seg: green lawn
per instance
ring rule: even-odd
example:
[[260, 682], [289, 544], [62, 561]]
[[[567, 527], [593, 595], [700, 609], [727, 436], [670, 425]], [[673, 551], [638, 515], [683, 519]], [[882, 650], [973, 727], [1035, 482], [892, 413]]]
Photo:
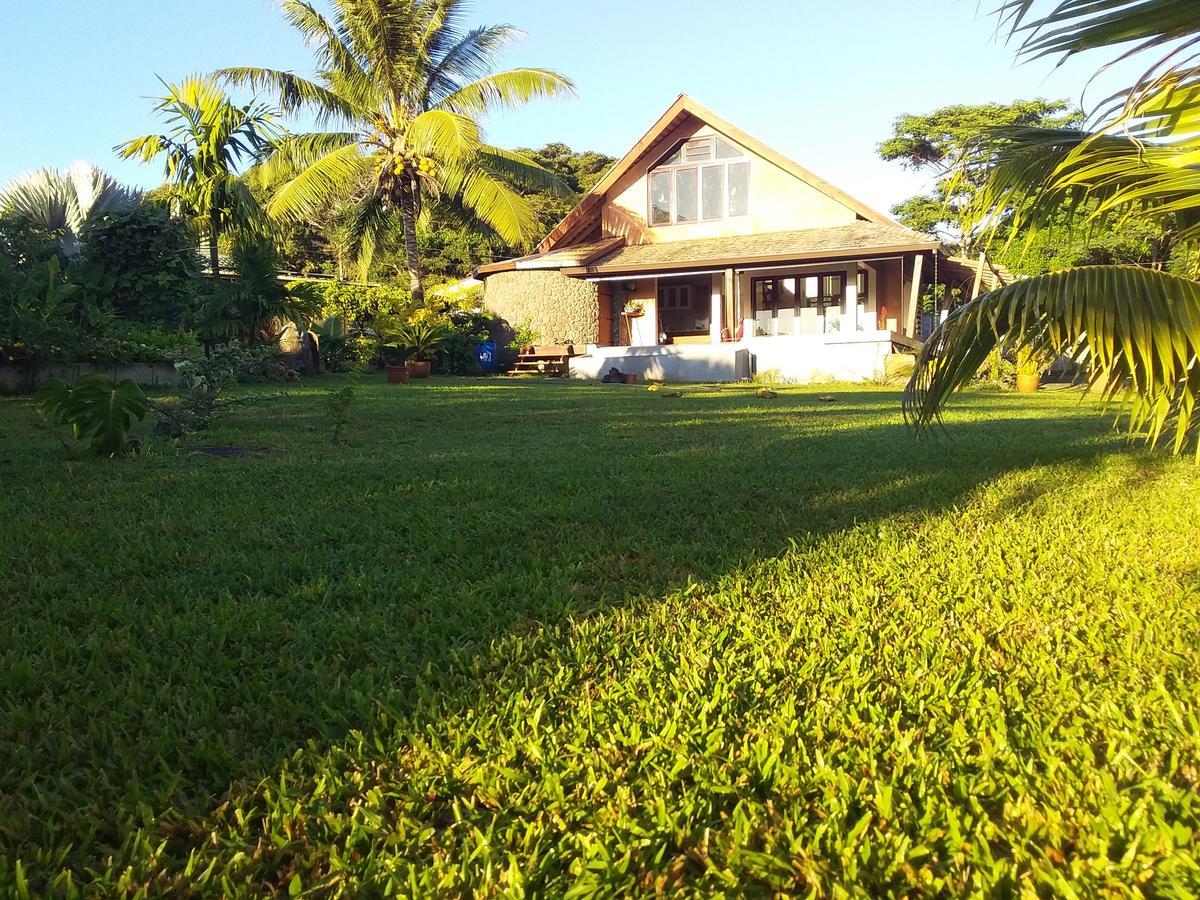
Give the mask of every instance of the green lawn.
[[[946, 439], [915, 441], [902, 425], [896, 392], [836, 387], [837, 403], [820, 403], [817, 389], [784, 389], [771, 401], [746, 388], [688, 388], [676, 399], [632, 387], [496, 381], [364, 382], [344, 443], [332, 445], [319, 398], [339, 381], [331, 376], [272, 394], [177, 449], [155, 442], [144, 455], [105, 461], [72, 459], [20, 398], [0, 398], [0, 892], [230, 894], [571, 895], [626, 892], [765, 894], [1036, 892], [1193, 894], [1200, 889], [1200, 473], [1193, 464], [1127, 447], [1090, 403], [1069, 395], [968, 394], [954, 407]], [[194, 452], [200, 444], [256, 448], [227, 459]]]

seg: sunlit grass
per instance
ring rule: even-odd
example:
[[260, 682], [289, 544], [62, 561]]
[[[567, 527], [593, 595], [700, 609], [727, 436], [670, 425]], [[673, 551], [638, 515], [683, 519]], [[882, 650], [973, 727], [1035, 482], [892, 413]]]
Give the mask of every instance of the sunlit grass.
[[[365, 382], [344, 444], [331, 446], [318, 399], [334, 379], [282, 389], [184, 446], [106, 462], [71, 460], [22, 400], [0, 400], [0, 582], [6, 587], [0, 657], [0, 889], [256, 894], [281, 889], [354, 894], [766, 893], [1011, 892], [1196, 891], [1200, 720], [1200, 519], [1195, 466], [1125, 448], [1090, 404], [1073, 396], [969, 394], [951, 417], [949, 440], [914, 442], [902, 426], [896, 392], [786, 388], [768, 401], [747, 388], [692, 388], [676, 399], [625, 386], [452, 381], [396, 386]], [[201, 443], [259, 448], [257, 455], [216, 459], [190, 450]]]

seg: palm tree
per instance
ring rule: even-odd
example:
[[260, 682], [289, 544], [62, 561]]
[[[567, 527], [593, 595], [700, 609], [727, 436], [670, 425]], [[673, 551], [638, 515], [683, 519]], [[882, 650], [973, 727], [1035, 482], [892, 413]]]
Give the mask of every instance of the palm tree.
[[168, 93], [157, 99], [155, 110], [170, 128], [165, 134], [139, 136], [114, 148], [124, 158], [138, 158], [147, 163], [161, 156], [165, 159], [166, 180], [174, 186], [175, 197], [192, 218], [198, 233], [207, 233], [211, 271], [215, 279], [220, 273], [218, 239], [229, 227], [254, 224], [262, 213], [246, 185], [238, 178], [237, 169], [241, 163], [253, 162], [267, 153], [280, 133], [275, 123], [276, 112], [255, 101], [240, 107], [231, 101], [213, 76], [191, 76], [176, 85], [164, 83]]
[[75, 162], [64, 171], [53, 169], [40, 169], [17, 178], [0, 190], [0, 215], [11, 215], [36, 225], [55, 238], [60, 253], [67, 259], [75, 258], [80, 252], [80, 236], [88, 223], [105, 214], [126, 211], [135, 207], [141, 202], [140, 192], [123, 186], [101, 170], [85, 162]]
[[232, 84], [276, 91], [283, 112], [310, 111], [322, 126], [335, 124], [343, 130], [290, 136], [265, 165], [270, 170], [296, 173], [276, 193], [267, 210], [274, 217], [296, 221], [340, 205], [346, 205], [348, 241], [365, 277], [376, 249], [398, 235], [402, 239], [412, 297], [423, 303], [422, 269], [417, 242], [417, 221], [426, 203], [439, 202], [456, 208], [512, 244], [527, 242], [537, 228], [535, 213], [514, 187], [569, 189], [529, 158], [484, 143], [479, 120], [495, 107], [516, 107], [535, 98], [572, 94], [573, 86], [566, 78], [549, 70], [524, 68], [494, 73], [494, 58], [519, 33], [507, 24], [463, 30], [463, 0], [332, 0], [333, 14], [329, 19], [304, 0], [283, 0], [286, 17], [315, 49], [318, 71], [311, 81], [291, 73], [252, 67], [226, 68], [217, 74]]
[[[1161, 229], [1161, 256], [1200, 237], [1200, 13], [1193, 3], [1163, 0], [1051, 0], [1048, 10], [1038, 14], [1039, 0], [1006, 0], [1000, 8], [1001, 21], [1019, 41], [1022, 57], [1070, 56], [1094, 49], [1122, 45], [1122, 61], [1153, 49], [1156, 61], [1132, 86], [1102, 102], [1082, 130], [1004, 129], [987, 137], [989, 178], [976, 215], [987, 230], [1010, 224], [1012, 233], [1046, 231], [1068, 210], [1080, 211], [1089, 221], [1145, 221]], [[985, 295], [953, 312], [927, 340], [904, 396], [905, 415], [921, 432], [937, 422], [947, 397], [973, 377], [983, 359], [995, 348], [1030, 351], [1036, 356], [1069, 354], [1109, 401], [1125, 396], [1129, 431], [1139, 433], [1153, 446], [1168, 434], [1175, 452], [1181, 451], [1200, 425], [1200, 282], [1134, 266], [1088, 266], [1023, 279]]]

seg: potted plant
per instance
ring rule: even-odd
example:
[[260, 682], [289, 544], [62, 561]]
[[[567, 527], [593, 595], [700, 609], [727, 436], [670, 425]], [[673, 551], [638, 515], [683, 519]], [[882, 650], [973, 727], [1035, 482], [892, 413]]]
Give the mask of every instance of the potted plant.
[[1047, 365], [1047, 361], [1043, 355], [1035, 352], [1027, 346], [1019, 350], [1017, 354], [1016, 373], [1016, 385], [1019, 393], [1030, 394], [1035, 393], [1039, 388], [1041, 375]]
[[379, 347], [389, 383], [407, 383], [410, 377], [406, 364], [409, 353], [405, 339], [405, 326], [392, 317], [381, 317], [376, 323], [376, 333], [379, 339]]
[[432, 358], [440, 347], [452, 334], [452, 328], [443, 322], [435, 321], [420, 321], [404, 326], [399, 339], [410, 353], [406, 366], [410, 378], [425, 378], [430, 375]]
[[626, 316], [630, 318], [637, 318], [645, 315], [645, 309], [643, 301], [639, 300], [631, 300], [627, 302], [623, 311]]

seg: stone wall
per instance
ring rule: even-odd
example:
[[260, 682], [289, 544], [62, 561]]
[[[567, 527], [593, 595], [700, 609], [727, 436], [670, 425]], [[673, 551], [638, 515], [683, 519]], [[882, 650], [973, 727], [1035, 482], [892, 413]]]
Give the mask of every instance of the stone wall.
[[494, 273], [486, 279], [484, 305], [488, 310], [502, 319], [514, 330], [527, 323], [538, 331], [538, 344], [583, 344], [596, 342], [598, 337], [599, 305], [596, 285], [580, 279], [570, 278], [552, 270], [526, 270]]

